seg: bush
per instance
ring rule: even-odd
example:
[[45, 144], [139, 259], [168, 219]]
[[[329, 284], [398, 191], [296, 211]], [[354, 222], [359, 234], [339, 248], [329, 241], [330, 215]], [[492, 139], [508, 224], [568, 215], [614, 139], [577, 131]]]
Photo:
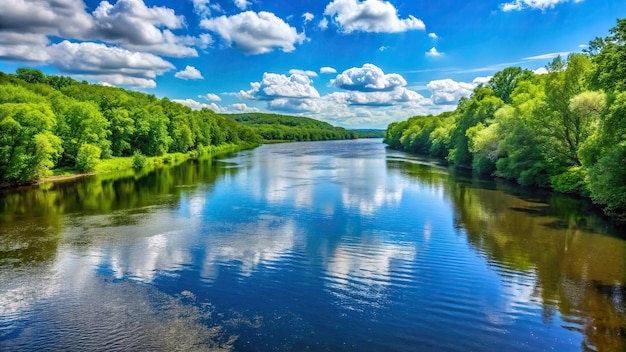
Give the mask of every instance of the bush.
[[90, 172], [94, 171], [100, 159], [101, 153], [101, 149], [96, 146], [91, 144], [85, 143], [80, 146], [77, 156], [76, 161], [76, 168], [85, 172]]
[[134, 169], [141, 169], [145, 167], [147, 163], [147, 157], [142, 154], [139, 152], [135, 152], [133, 156], [133, 162], [132, 164]]

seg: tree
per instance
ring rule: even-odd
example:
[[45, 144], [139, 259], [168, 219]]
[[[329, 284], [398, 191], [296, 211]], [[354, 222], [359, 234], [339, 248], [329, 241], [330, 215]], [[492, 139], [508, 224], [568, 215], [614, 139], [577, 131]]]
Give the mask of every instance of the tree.
[[62, 151], [60, 139], [51, 132], [56, 123], [50, 108], [44, 104], [30, 104], [24, 103], [16, 104], [6, 103], [0, 105], [0, 161], [0, 181], [10, 181], [25, 182], [35, 180], [47, 176]]
[[108, 138], [110, 135], [110, 124], [98, 110], [96, 106], [92, 103], [82, 102], [73, 102], [67, 109], [61, 117], [57, 133], [63, 142], [64, 153], [63, 154], [64, 163], [70, 165], [76, 165], [76, 160], [79, 150], [83, 144], [88, 143], [99, 147], [104, 158], [110, 156], [110, 141]]
[[596, 67], [591, 76], [591, 82], [593, 87], [597, 89], [601, 89], [607, 92], [612, 92], [616, 90], [622, 91], [626, 90], [626, 18], [617, 20], [617, 25], [610, 30], [611, 35], [607, 36], [604, 40], [597, 38], [591, 41], [587, 52], [593, 60], [596, 65]]
[[17, 77], [22, 80], [29, 83], [44, 83], [46, 80], [46, 76], [39, 70], [27, 68], [17, 68], [16, 73]]
[[502, 100], [495, 95], [494, 91], [487, 87], [479, 86], [474, 91], [469, 99], [461, 99], [457, 111], [456, 127], [451, 137], [452, 148], [449, 155], [449, 160], [455, 164], [461, 166], [470, 167], [472, 164], [472, 155], [469, 149], [469, 139], [467, 135], [467, 130], [479, 123], [484, 123], [488, 124], [496, 110], [503, 105]]
[[496, 96], [500, 98], [505, 104], [511, 104], [511, 95], [516, 86], [517, 80], [522, 74], [522, 69], [518, 67], [510, 67], [498, 72], [491, 78], [487, 84], [487, 87], [493, 90]]
[[541, 119], [540, 132], [545, 138], [545, 149], [548, 154], [548, 160], [552, 163], [556, 170], [560, 168], [563, 170], [571, 166], [581, 166], [577, 153], [580, 145], [589, 134], [584, 129], [589, 125], [583, 122], [580, 115], [570, 109], [570, 100], [586, 89], [586, 78], [592, 67], [591, 61], [587, 56], [580, 54], [572, 54], [569, 58], [567, 67], [564, 71], [552, 72], [547, 75], [544, 101], [536, 110], [537, 117]]

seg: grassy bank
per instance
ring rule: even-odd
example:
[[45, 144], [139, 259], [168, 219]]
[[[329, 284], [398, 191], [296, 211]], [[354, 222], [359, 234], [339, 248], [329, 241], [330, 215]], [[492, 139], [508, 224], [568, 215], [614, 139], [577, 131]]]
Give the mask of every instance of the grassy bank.
[[65, 167], [52, 170], [52, 176], [42, 179], [37, 183], [51, 182], [72, 179], [89, 175], [117, 174], [120, 172], [134, 173], [141, 169], [141, 173], [145, 173], [160, 167], [174, 166], [179, 165], [191, 159], [194, 159], [219, 156], [243, 150], [256, 148], [259, 145], [249, 144], [245, 145], [227, 144], [207, 147], [200, 150], [196, 150], [185, 153], [167, 153], [161, 156], [148, 157], [142, 155], [140, 165], [138, 165], [137, 156], [113, 157], [108, 159], [100, 160], [92, 172], [87, 172], [80, 171], [73, 168]]

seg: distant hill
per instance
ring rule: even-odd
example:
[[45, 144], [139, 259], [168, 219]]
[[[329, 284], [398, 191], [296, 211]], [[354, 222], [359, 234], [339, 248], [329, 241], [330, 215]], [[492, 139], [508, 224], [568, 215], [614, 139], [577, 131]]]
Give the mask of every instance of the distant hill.
[[385, 136], [386, 130], [382, 129], [354, 129], [350, 131], [352, 131], [357, 133], [358, 138], [384, 138]]
[[353, 139], [358, 138], [358, 132], [347, 130], [343, 128], [333, 126], [325, 122], [305, 117], [260, 113], [243, 113], [241, 114], [225, 114], [224, 116], [229, 117], [242, 124], [252, 127], [266, 142], [271, 141], [307, 141], [330, 140]]

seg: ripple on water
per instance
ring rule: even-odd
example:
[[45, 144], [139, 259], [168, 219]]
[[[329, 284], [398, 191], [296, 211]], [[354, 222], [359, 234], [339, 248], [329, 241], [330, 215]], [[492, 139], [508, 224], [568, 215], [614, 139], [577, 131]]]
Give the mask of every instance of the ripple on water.
[[220, 326], [209, 326], [211, 319], [211, 307], [193, 302], [193, 295], [182, 294], [177, 297], [171, 297], [149, 286], [132, 282], [120, 282], [114, 283], [92, 279], [81, 292], [71, 292], [63, 291], [56, 295], [34, 304], [31, 310], [33, 317], [26, 326], [17, 321], [12, 326], [13, 333], [9, 336], [4, 336], [0, 341], [0, 351], [28, 351], [32, 350], [63, 351], [230, 351], [235, 338], [226, 335]]

